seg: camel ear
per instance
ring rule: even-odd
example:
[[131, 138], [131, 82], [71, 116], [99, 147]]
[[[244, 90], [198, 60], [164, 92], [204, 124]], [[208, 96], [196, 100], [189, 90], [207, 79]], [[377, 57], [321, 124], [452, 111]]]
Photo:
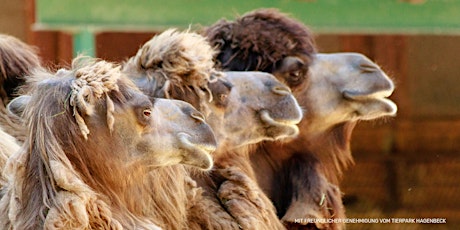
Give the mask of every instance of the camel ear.
[[8, 111], [12, 114], [18, 117], [22, 117], [24, 110], [27, 105], [30, 101], [30, 99], [31, 97], [27, 95], [23, 95], [13, 99], [7, 106], [7, 111]]
[[284, 73], [290, 72], [298, 70], [305, 64], [303, 60], [298, 57], [294, 56], [286, 56], [281, 62], [279, 68], [277, 68], [279, 72]]

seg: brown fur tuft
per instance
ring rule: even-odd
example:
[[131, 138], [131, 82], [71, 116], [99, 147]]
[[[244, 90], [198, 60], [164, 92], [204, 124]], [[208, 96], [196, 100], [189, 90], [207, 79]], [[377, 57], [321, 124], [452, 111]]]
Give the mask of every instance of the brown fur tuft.
[[[215, 52], [208, 43], [203, 36], [189, 31], [179, 32], [174, 29], [170, 29], [160, 34], [155, 36], [141, 47], [135, 56], [131, 57], [124, 65], [123, 70], [128, 73], [136, 81], [137, 75], [146, 75], [150, 82], [148, 88], [139, 87], [151, 97], [185, 99], [186, 95], [199, 95], [194, 101], [187, 101], [198, 108], [203, 112], [207, 109], [203, 102], [212, 100], [212, 95], [208, 87], [208, 82], [215, 78], [221, 76], [220, 72], [215, 70], [213, 58]], [[151, 88], [151, 84], [156, 85]]]
[[221, 64], [223, 69], [241, 71], [254, 70], [266, 72], [273, 72], [281, 60], [288, 56], [299, 56], [307, 66], [312, 60], [312, 55], [316, 52], [313, 37], [309, 29], [300, 22], [288, 17], [275, 9], [260, 9], [248, 13], [240, 17], [233, 21], [222, 20], [205, 29], [204, 33], [210, 42], [212, 46], [219, 50], [217, 59]]

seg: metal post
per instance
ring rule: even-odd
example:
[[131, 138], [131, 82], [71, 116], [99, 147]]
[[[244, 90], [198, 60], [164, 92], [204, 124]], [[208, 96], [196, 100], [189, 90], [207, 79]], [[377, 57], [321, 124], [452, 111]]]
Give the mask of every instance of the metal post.
[[73, 56], [75, 57], [80, 54], [83, 55], [88, 56], [95, 57], [95, 36], [94, 32], [89, 30], [90, 29], [85, 28], [73, 34]]

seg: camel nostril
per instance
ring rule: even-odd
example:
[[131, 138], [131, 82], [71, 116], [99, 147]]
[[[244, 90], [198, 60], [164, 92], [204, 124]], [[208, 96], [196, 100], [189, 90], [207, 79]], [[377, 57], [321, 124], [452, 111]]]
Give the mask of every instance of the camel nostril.
[[201, 122], [205, 123], [205, 119], [203, 115], [201, 113], [197, 112], [192, 112], [190, 115], [191, 117]]
[[276, 125], [278, 124], [271, 116], [267, 110], [263, 110], [260, 112], [260, 116], [261, 120], [267, 124], [272, 125]]
[[374, 72], [379, 71], [379, 67], [371, 63], [361, 63], [359, 67], [362, 73], [370, 73]]
[[272, 89], [272, 91], [276, 94], [281, 95], [285, 96], [283, 95], [288, 95], [292, 94], [291, 89], [286, 86], [274, 86]]

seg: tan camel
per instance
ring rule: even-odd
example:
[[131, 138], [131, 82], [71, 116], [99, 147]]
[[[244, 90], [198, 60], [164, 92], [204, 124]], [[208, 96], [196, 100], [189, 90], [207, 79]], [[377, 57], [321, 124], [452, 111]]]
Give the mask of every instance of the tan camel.
[[[251, 158], [253, 167], [257, 168], [257, 180], [259, 184], [276, 205], [283, 221], [290, 223], [294, 223], [296, 219], [319, 218], [329, 217], [344, 218], [344, 211], [338, 186], [343, 170], [353, 163], [350, 147], [351, 132], [357, 121], [362, 120], [370, 120], [386, 116], [395, 116], [398, 107], [386, 97], [391, 95], [394, 89], [394, 85], [390, 79], [378, 66], [363, 55], [355, 53], [334, 53], [332, 54], [317, 54], [309, 70], [309, 82], [308, 87], [296, 90], [295, 94], [300, 103], [307, 108], [303, 119], [299, 126], [301, 131], [298, 137], [287, 143], [264, 143]], [[278, 190], [279, 186], [290, 188], [283, 192]], [[277, 179], [279, 183], [273, 184]], [[319, 224], [318, 227], [326, 227]]]
[[[76, 59], [71, 70], [61, 70], [54, 75], [45, 71], [37, 72], [31, 77], [28, 94], [29, 99], [12, 101], [12, 107], [25, 107], [23, 117], [27, 124], [29, 134], [22, 149], [9, 158], [5, 172], [8, 179], [8, 184], [0, 201], [0, 225], [2, 229], [160, 229], [163, 219], [158, 213], [164, 200], [155, 200], [156, 190], [173, 182], [173, 178], [158, 183], [151, 172], [158, 168], [179, 164], [188, 164], [207, 171], [212, 165], [210, 153], [216, 149], [216, 141], [211, 129], [204, 121], [204, 117], [189, 104], [181, 101], [162, 99], [151, 100], [137, 89], [114, 64], [90, 59]], [[172, 217], [182, 218], [182, 213], [170, 213]], [[14, 105], [25, 101], [27, 105]]]
[[[274, 140], [296, 135], [298, 131], [296, 124], [300, 121], [302, 113], [289, 89], [278, 81], [270, 74], [258, 72], [220, 72], [214, 69], [213, 55], [215, 51], [208, 44], [203, 37], [195, 33], [169, 30], [156, 36], [142, 46], [135, 56], [129, 59], [124, 66], [124, 71], [128, 73], [139, 88], [152, 98], [157, 97], [175, 98], [186, 101], [198, 108], [206, 115], [206, 119], [216, 134], [219, 145], [219, 149], [213, 157], [218, 160], [221, 154], [227, 155], [227, 150], [242, 147], [265, 140]], [[202, 201], [195, 203], [189, 212], [190, 228], [195, 229], [233, 229], [248, 226], [258, 227], [257, 222], [266, 222], [267, 216], [262, 215], [262, 220], [257, 213], [253, 216], [252, 220], [240, 218], [238, 213], [233, 210], [228, 210], [232, 216], [228, 215], [219, 202], [215, 199], [217, 191], [213, 179], [217, 177], [232, 180], [236, 183], [250, 183], [250, 179], [238, 168], [229, 166], [222, 170], [218, 169], [204, 175], [200, 174], [194, 176], [198, 183], [205, 191]], [[270, 213], [270, 219], [274, 219], [279, 223], [272, 204], [268, 202], [265, 212]], [[216, 209], [205, 210], [202, 204], [208, 202], [216, 205]], [[260, 212], [260, 207], [252, 207], [252, 213]], [[231, 186], [225, 191], [231, 191]], [[242, 157], [235, 154], [235, 158]]]
[[224, 70], [255, 70], [273, 73], [279, 80], [288, 84], [299, 102], [306, 111], [300, 126], [300, 135], [291, 142], [282, 144], [265, 142], [249, 155], [259, 184], [274, 203], [280, 217], [290, 229], [315, 227], [337, 229], [344, 228], [342, 224], [316, 225], [304, 222], [299, 224], [295, 219], [320, 218], [345, 218], [338, 182], [343, 170], [352, 162], [351, 152], [349, 148], [351, 133], [358, 120], [370, 120], [385, 116], [395, 116], [397, 106], [387, 98], [394, 90], [394, 84], [377, 65], [360, 54], [345, 54], [317, 55], [313, 36], [309, 29], [300, 22], [274, 9], [258, 9], [247, 13], [233, 21], [221, 20], [203, 31], [213, 46], [220, 50], [215, 57]]

